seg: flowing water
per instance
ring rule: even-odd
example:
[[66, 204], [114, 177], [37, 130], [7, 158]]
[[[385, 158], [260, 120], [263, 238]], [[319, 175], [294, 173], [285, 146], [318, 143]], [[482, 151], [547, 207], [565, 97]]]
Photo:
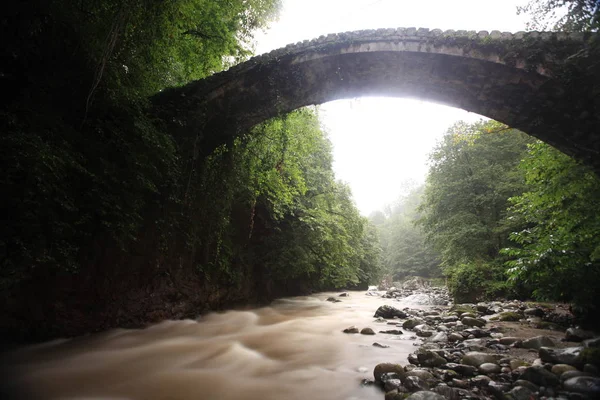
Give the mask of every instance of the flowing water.
[[[212, 399], [233, 400], [308, 399], [312, 400], [383, 399], [383, 394], [375, 387], [360, 387], [362, 378], [372, 378], [373, 367], [380, 362], [398, 362], [404, 364], [409, 353], [414, 350], [409, 333], [397, 336], [378, 333], [374, 336], [345, 334], [341, 331], [348, 326], [371, 327], [376, 331], [395, 328], [385, 323], [374, 322], [373, 313], [380, 305], [387, 304], [402, 308], [405, 304], [359, 292], [351, 292], [337, 304], [324, 300], [331, 295], [337, 297], [338, 293], [323, 293], [312, 296], [282, 299], [267, 307], [249, 310], [207, 314], [196, 320], [167, 321], [139, 330], [120, 329], [68, 340], [60, 340], [19, 349], [9, 355], [4, 364], [8, 365], [12, 374], [8, 386], [25, 397], [33, 399], [134, 399], [147, 400]], [[374, 341], [391, 347], [387, 348], [373, 347]]]

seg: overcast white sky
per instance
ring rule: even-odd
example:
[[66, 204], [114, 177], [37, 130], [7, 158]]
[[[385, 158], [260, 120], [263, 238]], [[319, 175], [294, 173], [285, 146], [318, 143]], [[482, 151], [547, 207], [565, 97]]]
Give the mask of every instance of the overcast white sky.
[[[350, 184], [358, 209], [366, 216], [392, 202], [402, 194], [403, 182], [412, 181], [423, 182], [426, 174], [428, 153], [450, 125], [459, 120], [477, 121], [481, 116], [458, 109], [410, 99], [380, 98], [361, 98], [327, 103], [320, 108], [321, 120], [334, 146], [334, 169], [337, 178]], [[257, 34], [257, 55], [296, 42], [317, 37], [323, 34], [365, 29], [415, 27], [462, 30], [495, 30], [515, 32], [525, 30], [526, 17], [516, 15], [516, 6], [526, 4], [525, 0], [293, 0], [285, 0], [280, 18], [266, 33]]]

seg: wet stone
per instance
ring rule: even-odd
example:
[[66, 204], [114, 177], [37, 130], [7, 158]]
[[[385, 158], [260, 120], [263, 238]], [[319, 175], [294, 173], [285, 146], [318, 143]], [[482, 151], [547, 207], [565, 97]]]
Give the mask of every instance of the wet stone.
[[596, 377], [584, 376], [579, 376], [567, 380], [563, 382], [564, 389], [571, 392], [575, 392], [584, 394], [592, 398], [600, 398], [600, 378]]
[[393, 330], [383, 330], [378, 332], [381, 333], [386, 334], [399, 335], [403, 334], [403, 332], [399, 330], [395, 329], [391, 329]]
[[404, 381], [404, 383], [405, 387], [411, 391], [429, 390], [429, 386], [426, 381], [416, 376], [407, 376]]
[[502, 368], [498, 365], [493, 363], [482, 363], [478, 368], [479, 372], [483, 374], [493, 374], [500, 373]]
[[462, 364], [448, 363], [445, 367], [456, 372], [461, 375], [466, 376], [472, 376], [476, 374], [477, 370], [477, 368], [473, 366], [469, 365]]
[[379, 363], [374, 369], [374, 377], [376, 381], [381, 381], [381, 376], [385, 373], [395, 372], [401, 379], [405, 374], [403, 367], [399, 364], [387, 363]]
[[542, 347], [552, 347], [555, 345], [553, 340], [546, 336], [539, 336], [526, 339], [521, 342], [520, 347], [528, 349], [533, 349], [538, 350]]
[[417, 353], [417, 357], [421, 366], [428, 367], [438, 367], [447, 363], [446, 359], [442, 357], [436, 353], [432, 351], [424, 350], [419, 350]]
[[520, 400], [528, 400], [535, 399], [536, 397], [533, 391], [526, 387], [520, 386], [516, 386], [508, 392], [509, 399]]
[[421, 391], [414, 393], [405, 399], [408, 400], [446, 400], [445, 397], [437, 393], [429, 391]]
[[520, 379], [526, 380], [531, 382], [540, 386], [551, 386], [549, 387], [557, 386], [560, 382], [558, 377], [554, 374], [546, 369], [542, 366], [538, 365], [526, 368], [524, 372], [521, 374]]
[[553, 373], [558, 376], [562, 375], [565, 372], [570, 371], [574, 371], [578, 370], [574, 367], [570, 365], [566, 364], [556, 364], [552, 366], [551, 371]]
[[389, 348], [390, 346], [378, 343], [379, 342], [374, 342], [372, 345], [372, 346], [382, 348]]
[[529, 381], [519, 379], [514, 382], [514, 386], [520, 386], [525, 387], [531, 391], [531, 392], [535, 392], [539, 391], [539, 386]]
[[368, 327], [361, 329], [360, 333], [364, 335], [375, 335], [375, 332], [370, 328]]
[[376, 311], [374, 315], [374, 317], [381, 317], [387, 319], [392, 319], [396, 317], [399, 318], [405, 318], [408, 316], [405, 312], [398, 309], [394, 307], [388, 305], [384, 305], [379, 307]]
[[496, 354], [485, 353], [479, 352], [467, 352], [463, 357], [461, 363], [464, 364], [473, 366], [478, 368], [481, 364], [488, 363], [495, 363], [500, 360], [503, 356]]
[[359, 333], [359, 331], [357, 327], [356, 326], [352, 326], [343, 330], [343, 333], [354, 334]]
[[545, 362], [549, 362], [555, 364], [563, 364], [576, 365], [578, 362], [579, 356], [583, 348], [581, 347], [571, 347], [559, 349], [556, 349], [548, 347], [541, 347], [538, 353], [541, 360]]
[[577, 342], [581, 342], [585, 340], [590, 339], [594, 337], [594, 333], [591, 331], [589, 331], [577, 328], [570, 328], [566, 330], [565, 336], [565, 340], [568, 341]]
[[463, 317], [461, 320], [462, 323], [468, 326], [472, 326], [481, 327], [485, 326], [485, 321], [480, 320], [476, 318], [468, 317]]

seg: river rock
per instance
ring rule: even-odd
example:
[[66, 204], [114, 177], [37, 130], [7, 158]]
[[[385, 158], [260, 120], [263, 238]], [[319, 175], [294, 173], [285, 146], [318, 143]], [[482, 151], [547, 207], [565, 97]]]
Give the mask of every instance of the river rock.
[[445, 397], [437, 393], [430, 391], [421, 391], [414, 393], [405, 399], [408, 400], [446, 400]]
[[372, 328], [366, 327], [360, 331], [361, 334], [366, 335], [375, 335], [375, 333]]
[[592, 398], [596, 398], [596, 399], [600, 397], [600, 378], [596, 377], [584, 376], [579, 376], [567, 380], [563, 382], [564, 389], [571, 392], [575, 392], [584, 394]]
[[447, 339], [451, 342], [461, 341], [465, 339], [464, 338], [461, 334], [455, 332], [451, 332], [453, 333], [448, 334]]
[[405, 372], [403, 367], [399, 364], [387, 363], [379, 363], [374, 369], [374, 375], [375, 381], [381, 381], [382, 374], [392, 372], [397, 373], [401, 380], [403, 380], [405, 376]]
[[406, 376], [414, 376], [418, 377], [423, 380], [428, 381], [426, 382], [432, 381], [435, 379], [432, 373], [424, 369], [418, 368], [416, 368], [406, 372]]
[[541, 360], [545, 362], [549, 362], [555, 364], [567, 364], [576, 366], [579, 362], [579, 356], [583, 348], [581, 347], [570, 347], [559, 349], [547, 347], [541, 347], [538, 353]]
[[382, 348], [389, 348], [390, 346], [378, 343], [379, 342], [374, 342], [372, 345], [372, 346]]
[[495, 363], [504, 357], [498, 354], [485, 353], [479, 352], [467, 352], [463, 357], [461, 361], [462, 364], [470, 365], [478, 368], [481, 364], [488, 363]]
[[333, 297], [329, 297], [328, 299], [327, 297], [327, 301], [332, 302], [340, 302], [342, 301]]
[[553, 373], [558, 376], [560, 376], [565, 372], [570, 371], [574, 371], [578, 370], [574, 367], [570, 365], [566, 364], [556, 364], [552, 366], [551, 371]]
[[529, 388], [521, 386], [516, 386], [508, 392], [507, 393], [509, 399], [520, 400], [531, 400], [536, 398], [537, 396]]
[[381, 333], [386, 334], [399, 335], [403, 334], [403, 332], [399, 330], [395, 329], [391, 329], [393, 330], [383, 330], [378, 332]]
[[464, 325], [471, 326], [481, 327], [485, 326], [485, 321], [480, 320], [480, 319], [469, 317], [468, 316], [462, 318], [461, 321]]
[[448, 336], [446, 333], [442, 332], [438, 332], [430, 338], [430, 341], [435, 343], [440, 342], [447, 342], [448, 340]]
[[414, 327], [414, 330], [417, 336], [422, 337], [429, 337], [433, 335], [433, 332], [429, 326], [425, 324], [421, 324]]
[[519, 378], [532, 382], [537, 385], [542, 386], [549, 386], [551, 387], [558, 386], [560, 382], [559, 378], [551, 372], [544, 368], [543, 366], [536, 365], [526, 368]]
[[374, 315], [374, 317], [381, 317], [387, 319], [393, 319], [394, 317], [401, 318], [405, 318], [408, 316], [405, 312], [398, 309], [394, 307], [388, 305], [384, 305], [379, 307], [376, 311]]
[[447, 362], [446, 367], [447, 368], [454, 371], [463, 376], [473, 376], [477, 372], [477, 368], [473, 366], [469, 365], [452, 363], [448, 363]]
[[419, 361], [420, 365], [431, 368], [438, 367], [447, 363], [447, 360], [436, 353], [432, 351], [426, 350], [422, 350], [420, 349], [417, 353], [417, 357]]
[[585, 340], [590, 339], [594, 337], [594, 332], [581, 329], [577, 328], [568, 328], [566, 331], [565, 336], [565, 340], [568, 341], [577, 342], [581, 342]]
[[424, 380], [416, 376], [407, 376], [403, 381], [405, 387], [411, 391], [416, 392], [414, 391], [429, 390], [429, 386], [427, 382]]
[[343, 330], [343, 334], [344, 333], [354, 334], [359, 333], [359, 329], [355, 326], [351, 326]]
[[413, 318], [406, 320], [402, 325], [402, 327], [405, 329], [412, 329], [417, 326], [421, 324], [423, 324], [424, 321], [422, 319], [418, 318]]
[[503, 345], [507, 345], [509, 346], [519, 341], [520, 341], [520, 339], [516, 337], [503, 337], [499, 339], [499, 343]]
[[492, 374], [499, 373], [501, 372], [501, 368], [498, 364], [492, 363], [482, 363], [478, 368], [479, 372], [483, 374]]
[[561, 374], [560, 379], [563, 382], [567, 380], [575, 377], [584, 376], [592, 376], [592, 375], [586, 372], [577, 370], [574, 370], [570, 371], [566, 371]]
[[543, 309], [536, 307], [534, 308], [528, 308], [523, 311], [524, 314], [530, 316], [540, 317], [544, 317], [545, 313]]
[[450, 387], [445, 384], [441, 384], [432, 389], [434, 390], [433, 391], [441, 395], [447, 400], [457, 400], [460, 398], [458, 393], [454, 388]]
[[555, 344], [552, 339], [546, 336], [538, 336], [523, 340], [520, 344], [520, 347], [528, 349], [533, 349], [538, 350], [542, 347], [553, 347]]
[[583, 372], [586, 372], [596, 376], [600, 375], [600, 370], [596, 365], [592, 364], [585, 364], [583, 367]]
[[539, 386], [531, 382], [526, 380], [519, 379], [515, 381], [513, 385], [516, 386], [520, 386], [525, 387], [530, 390], [530, 391], [535, 392], [539, 391]]

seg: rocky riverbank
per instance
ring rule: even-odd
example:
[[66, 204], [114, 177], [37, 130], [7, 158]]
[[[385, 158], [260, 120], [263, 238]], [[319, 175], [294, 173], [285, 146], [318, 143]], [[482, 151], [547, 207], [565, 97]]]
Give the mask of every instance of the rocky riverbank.
[[[375, 311], [373, 325], [369, 327], [349, 327], [343, 330], [347, 334], [390, 335], [408, 336], [415, 340], [416, 351], [408, 356], [408, 360], [385, 360], [374, 368], [373, 379], [364, 380], [362, 385], [375, 385], [382, 388], [386, 400], [496, 399], [501, 400], [570, 399], [600, 399], [600, 338], [592, 332], [567, 326], [574, 321], [567, 308], [561, 305], [527, 303], [516, 301], [452, 305], [446, 289], [407, 285], [401, 288], [392, 288], [382, 295], [376, 292], [366, 292], [370, 296], [381, 295], [387, 302]], [[395, 308], [393, 304], [395, 300], [409, 301], [417, 307]], [[425, 310], [418, 305], [430, 305]], [[374, 342], [375, 347], [386, 347]]]

